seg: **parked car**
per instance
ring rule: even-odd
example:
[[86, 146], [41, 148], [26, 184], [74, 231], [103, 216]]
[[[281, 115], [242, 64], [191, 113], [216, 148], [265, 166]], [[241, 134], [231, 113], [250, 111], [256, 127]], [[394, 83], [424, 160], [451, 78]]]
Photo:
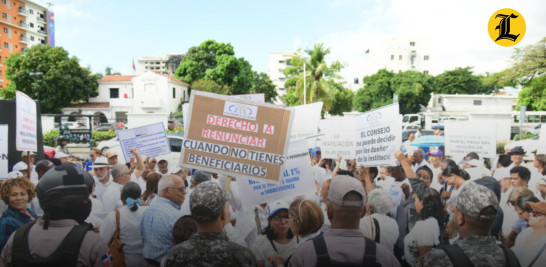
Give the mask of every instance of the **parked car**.
[[538, 124], [538, 125], [526, 131], [526, 134], [530, 134], [539, 135], [541, 130], [541, 125], [543, 124]]
[[101, 123], [103, 124], [98, 124], [95, 128], [95, 130], [100, 131], [107, 131], [112, 130], [112, 127], [110, 123]]
[[[417, 132], [417, 129], [413, 129], [411, 130], [403, 130], [402, 133], [402, 142], [406, 142], [404, 141], [408, 140], [410, 134], [413, 133]], [[422, 137], [423, 136], [430, 135], [434, 135], [434, 131], [432, 130], [421, 130]]]
[[67, 129], [66, 128], [71, 130], [76, 129], [84, 129], [88, 127], [83, 123], [79, 122], [63, 122], [62, 124], [62, 128], [65, 129]]

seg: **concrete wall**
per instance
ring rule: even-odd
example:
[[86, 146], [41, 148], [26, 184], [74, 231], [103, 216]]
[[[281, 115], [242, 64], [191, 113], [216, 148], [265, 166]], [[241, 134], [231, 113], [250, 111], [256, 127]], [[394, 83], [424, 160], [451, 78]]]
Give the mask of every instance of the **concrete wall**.
[[165, 129], [168, 129], [168, 113], [129, 113], [128, 115], [127, 113], [128, 121], [128, 127], [133, 128], [161, 122], [164, 124]]
[[110, 88], [119, 88], [119, 99], [125, 99], [125, 93], [127, 96], [127, 100], [133, 97], [133, 81], [123, 81], [119, 82], [99, 82], [99, 93], [97, 97], [90, 97], [89, 102], [110, 102]]

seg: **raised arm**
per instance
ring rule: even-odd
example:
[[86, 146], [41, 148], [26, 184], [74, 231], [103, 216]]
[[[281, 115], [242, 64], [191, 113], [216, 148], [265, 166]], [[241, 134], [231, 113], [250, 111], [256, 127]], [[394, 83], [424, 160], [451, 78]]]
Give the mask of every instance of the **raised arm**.
[[143, 173], [145, 169], [145, 166], [141, 156], [139, 153], [137, 148], [136, 147], [132, 147], [130, 150], [131, 153], [135, 156], [136, 162], [136, 167], [134, 171], [135, 178], [136, 177], [140, 177]]

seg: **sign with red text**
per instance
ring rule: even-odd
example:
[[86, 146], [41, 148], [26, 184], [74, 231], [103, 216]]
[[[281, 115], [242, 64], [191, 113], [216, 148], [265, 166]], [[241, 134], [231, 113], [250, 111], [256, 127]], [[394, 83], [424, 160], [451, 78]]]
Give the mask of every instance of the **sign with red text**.
[[251, 179], [262, 179], [268, 181], [278, 182], [281, 177], [289, 142], [289, 135], [294, 113], [291, 109], [269, 104], [256, 102], [228, 96], [198, 91], [192, 91], [189, 108], [187, 113], [188, 119], [186, 127], [185, 139], [182, 144], [180, 165], [185, 167], [202, 169], [216, 173]]
[[354, 117], [356, 133], [355, 150], [356, 160], [358, 165], [363, 165], [367, 167], [380, 166], [392, 166], [396, 165], [396, 160], [394, 156], [394, 152], [400, 149], [401, 143], [402, 121], [400, 118], [398, 102], [376, 109], [375, 109]]
[[25, 94], [19, 91], [16, 91], [16, 150], [21, 151], [37, 151], [37, 138], [36, 105], [35, 101]]

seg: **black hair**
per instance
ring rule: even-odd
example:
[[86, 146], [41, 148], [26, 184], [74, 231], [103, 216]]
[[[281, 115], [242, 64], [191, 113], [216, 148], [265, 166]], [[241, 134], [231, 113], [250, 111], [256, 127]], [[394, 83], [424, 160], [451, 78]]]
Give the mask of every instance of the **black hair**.
[[515, 206], [521, 207], [520, 208], [524, 211], [531, 211], [531, 209], [526, 207], [525, 203], [528, 202], [537, 203], [541, 201], [533, 195], [524, 194], [524, 195], [519, 196], [517, 200], [516, 201]]
[[[124, 203], [125, 203], [127, 198], [137, 199], [138, 200], [140, 198], [141, 194], [141, 189], [139, 185], [137, 183], [133, 182], [128, 182], [122, 187], [121, 192], [121, 198]], [[135, 204], [134, 206], [129, 209], [134, 212], [138, 209], [138, 204]]]
[[181, 217], [175, 222], [175, 223], [173, 227], [173, 244], [175, 245], [183, 242], [188, 240], [193, 233], [197, 232], [197, 228], [195, 219], [190, 215], [185, 215]]
[[[264, 235], [265, 234], [269, 240], [274, 240], [278, 237], [277, 234], [275, 234], [274, 230], [269, 223], [266, 228], [263, 231]], [[287, 238], [291, 239], [295, 236], [294, 235], [291, 229], [289, 228], [287, 235]]]
[[500, 163], [502, 167], [508, 167], [512, 163], [511, 156], [507, 154], [500, 154], [498, 159], [498, 163]]
[[472, 152], [468, 153], [465, 157], [465, 159], [475, 159], [479, 160], [479, 155], [475, 152]]
[[420, 167], [416, 170], [416, 174], [421, 170], [423, 170], [427, 172], [430, 176], [431, 182], [434, 180], [434, 176], [432, 170], [427, 166], [425, 165]]
[[420, 219], [425, 220], [430, 217], [435, 218], [440, 226], [442, 225], [445, 216], [443, 206], [441, 200], [440, 195], [437, 190], [432, 188], [428, 187], [423, 190], [416, 191], [418, 197], [423, 203], [423, 208], [420, 214]]
[[515, 173], [517, 173], [520, 178], [524, 180], [529, 181], [531, 175], [529, 169], [525, 168], [527, 167], [519, 166], [518, 166], [511, 169], [510, 170], [510, 174]]
[[454, 161], [451, 159], [445, 159], [441, 162], [447, 164], [449, 166], [456, 167], [458, 166], [455, 161]]
[[470, 180], [470, 175], [464, 170], [457, 166], [453, 166], [449, 165], [448, 166], [442, 173], [442, 176], [450, 176], [453, 174], [454, 174], [461, 177], [465, 180]]
[[369, 170], [370, 178], [373, 178], [377, 176], [379, 172], [377, 167], [370, 167]]

